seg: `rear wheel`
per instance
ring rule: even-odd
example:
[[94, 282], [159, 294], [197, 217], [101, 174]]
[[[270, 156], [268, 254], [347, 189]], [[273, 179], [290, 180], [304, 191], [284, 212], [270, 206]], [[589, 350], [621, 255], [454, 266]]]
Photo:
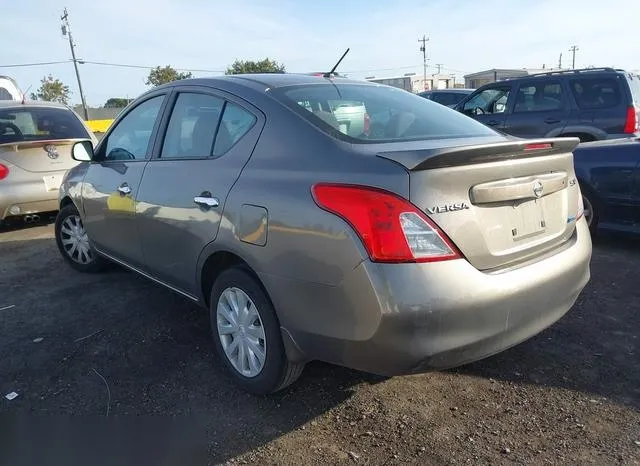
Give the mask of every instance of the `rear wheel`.
[[598, 219], [594, 201], [587, 193], [583, 193], [582, 195], [584, 212], [584, 216], [588, 226], [592, 233], [596, 232], [596, 227]]
[[61, 254], [68, 264], [78, 271], [91, 273], [102, 271], [106, 260], [97, 255], [90, 242], [78, 211], [74, 205], [67, 205], [60, 210], [56, 219], [55, 226], [55, 233], [56, 243]]
[[234, 380], [242, 389], [255, 394], [268, 394], [283, 389], [295, 381], [301, 374], [305, 364], [294, 364], [287, 359], [276, 314], [271, 302], [256, 279], [247, 271], [237, 266], [222, 272], [215, 282], [212, 290], [210, 303], [210, 322], [217, 352]]

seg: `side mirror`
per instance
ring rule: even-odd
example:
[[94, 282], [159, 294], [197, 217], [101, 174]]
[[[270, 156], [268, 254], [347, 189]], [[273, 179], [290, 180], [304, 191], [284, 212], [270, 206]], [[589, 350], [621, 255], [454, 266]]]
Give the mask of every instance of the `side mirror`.
[[75, 143], [72, 148], [72, 158], [77, 161], [84, 162], [89, 162], [93, 159], [94, 155], [94, 150], [92, 142], [89, 140], [84, 141], [80, 141]]

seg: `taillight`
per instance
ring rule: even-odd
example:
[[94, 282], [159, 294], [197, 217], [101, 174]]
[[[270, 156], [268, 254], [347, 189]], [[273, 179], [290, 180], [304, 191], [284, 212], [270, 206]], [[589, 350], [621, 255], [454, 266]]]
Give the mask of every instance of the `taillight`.
[[1, 180], [7, 177], [9, 173], [9, 171], [8, 167], [2, 164], [0, 164], [0, 180]]
[[626, 134], [635, 134], [638, 130], [638, 115], [635, 106], [630, 106], [627, 110], [627, 115], [625, 124], [623, 132]]
[[364, 186], [320, 183], [312, 187], [312, 192], [316, 203], [322, 208], [339, 216], [349, 223], [361, 239], [371, 259], [377, 262], [397, 263], [404, 262], [432, 262], [459, 258], [462, 256], [444, 233], [421, 211], [408, 201], [394, 194], [380, 189]]
[[364, 116], [364, 132], [367, 136], [369, 134], [370, 128], [370, 117], [368, 113], [365, 113]]

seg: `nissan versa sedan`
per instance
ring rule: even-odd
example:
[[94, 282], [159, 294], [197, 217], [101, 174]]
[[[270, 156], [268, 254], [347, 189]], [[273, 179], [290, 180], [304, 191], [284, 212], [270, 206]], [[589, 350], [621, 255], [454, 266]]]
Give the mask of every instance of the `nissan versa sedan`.
[[64, 105], [42, 102], [0, 101], [0, 224], [15, 218], [25, 222], [37, 221], [42, 213], [56, 211], [58, 207], [58, 189], [67, 170], [78, 164], [71, 156], [71, 147], [75, 141], [89, 139], [96, 141], [95, 137], [81, 119], [69, 108]]
[[[215, 347], [232, 378], [245, 390], [262, 394], [282, 389], [297, 379], [307, 361], [320, 360], [387, 376], [447, 368], [487, 357], [529, 338], [558, 320], [570, 309], [590, 278], [591, 242], [571, 157], [577, 138], [525, 140], [505, 136], [453, 110], [399, 89], [370, 83], [294, 74], [269, 74], [185, 80], [158, 87], [139, 97], [120, 115], [95, 149], [89, 140], [74, 144], [73, 155], [83, 163], [69, 171], [60, 189], [60, 210], [55, 227], [57, 245], [64, 259], [76, 270], [96, 273], [108, 260], [122, 265], [208, 308]], [[343, 104], [363, 106], [368, 114], [387, 114], [383, 127], [372, 134], [365, 125], [359, 134], [347, 131], [332, 112]]]

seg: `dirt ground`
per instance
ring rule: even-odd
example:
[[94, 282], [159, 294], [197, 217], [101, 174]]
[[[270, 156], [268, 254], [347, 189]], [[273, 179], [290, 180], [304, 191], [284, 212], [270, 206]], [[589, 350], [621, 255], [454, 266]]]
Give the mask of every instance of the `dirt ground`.
[[[156, 427], [164, 420], [175, 419], [192, 429], [191, 443], [206, 447], [206, 462], [210, 464], [587, 464], [640, 464], [640, 242], [615, 238], [595, 241], [591, 282], [572, 311], [553, 327], [517, 347], [477, 363], [446, 372], [384, 379], [320, 363], [309, 364], [300, 380], [288, 390], [263, 399], [239, 392], [225, 375], [213, 352], [206, 315], [184, 299], [120, 268], [101, 275], [84, 275], [71, 271], [59, 257], [52, 239], [53, 226], [46, 225], [0, 232], [0, 420], [27, 415], [84, 415], [83, 419], [152, 419]], [[11, 464], [2, 455], [4, 440], [0, 439], [0, 464]], [[193, 464], [186, 455], [170, 464]], [[19, 395], [11, 401], [4, 397], [13, 391]], [[156, 438], [154, 452], [164, 443]], [[81, 447], [80, 435], [72, 444]]]

